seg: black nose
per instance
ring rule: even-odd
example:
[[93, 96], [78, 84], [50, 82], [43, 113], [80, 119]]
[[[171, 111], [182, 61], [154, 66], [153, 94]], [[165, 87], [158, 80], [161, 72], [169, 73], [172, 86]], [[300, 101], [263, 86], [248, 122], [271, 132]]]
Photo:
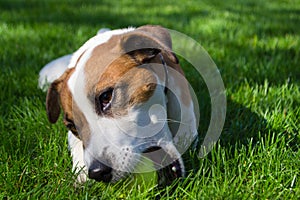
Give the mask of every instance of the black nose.
[[110, 182], [112, 178], [112, 168], [98, 161], [93, 161], [93, 162], [89, 168], [88, 172], [89, 178], [93, 179], [97, 181]]

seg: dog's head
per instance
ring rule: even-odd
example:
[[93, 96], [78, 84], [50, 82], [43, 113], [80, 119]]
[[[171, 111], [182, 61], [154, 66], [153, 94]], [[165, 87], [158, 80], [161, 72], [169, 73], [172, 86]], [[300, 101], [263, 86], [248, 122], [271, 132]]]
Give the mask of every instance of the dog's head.
[[133, 172], [142, 155], [151, 159], [159, 173], [160, 183], [166, 183], [184, 175], [184, 167], [181, 156], [188, 143], [193, 140], [196, 133], [196, 121], [193, 112], [193, 105], [186, 80], [182, 78], [183, 73], [176, 57], [171, 50], [171, 41], [170, 36], [166, 29], [156, 26], [145, 26], [135, 29], [129, 29], [106, 32], [91, 39], [74, 54], [68, 70], [58, 79], [52, 83], [48, 91], [46, 104], [49, 121], [54, 124], [59, 116], [61, 106], [64, 114], [64, 123], [69, 130], [82, 141], [84, 152], [84, 161], [90, 177], [99, 181], [114, 182]]

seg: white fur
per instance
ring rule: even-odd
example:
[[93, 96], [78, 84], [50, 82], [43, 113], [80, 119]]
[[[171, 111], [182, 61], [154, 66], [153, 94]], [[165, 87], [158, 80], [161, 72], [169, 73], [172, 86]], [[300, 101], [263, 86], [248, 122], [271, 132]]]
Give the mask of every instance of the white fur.
[[71, 152], [72, 159], [73, 165], [72, 169], [75, 174], [77, 174], [77, 182], [80, 183], [86, 182], [87, 178], [87, 170], [85, 166], [83, 155], [84, 155], [82, 143], [83, 142], [76, 137], [74, 135], [71, 131], [68, 131], [68, 141], [69, 149]]
[[49, 84], [60, 77], [64, 72], [67, 68], [70, 62], [72, 55], [73, 54], [69, 54], [56, 59], [52, 61], [43, 67], [39, 74], [39, 88], [45, 91], [48, 89]]

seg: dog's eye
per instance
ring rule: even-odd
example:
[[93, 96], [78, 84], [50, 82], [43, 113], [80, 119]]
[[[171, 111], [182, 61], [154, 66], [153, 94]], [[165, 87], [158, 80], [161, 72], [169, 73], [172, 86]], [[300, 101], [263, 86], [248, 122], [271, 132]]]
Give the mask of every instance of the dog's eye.
[[101, 94], [99, 97], [99, 99], [98, 99], [101, 111], [103, 112], [107, 111], [110, 107], [111, 106], [111, 102], [113, 94], [113, 89], [111, 88]]

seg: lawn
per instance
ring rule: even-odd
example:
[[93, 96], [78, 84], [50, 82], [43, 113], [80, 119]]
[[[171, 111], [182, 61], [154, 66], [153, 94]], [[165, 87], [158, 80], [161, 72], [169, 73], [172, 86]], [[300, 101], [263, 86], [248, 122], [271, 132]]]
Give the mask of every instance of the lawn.
[[[222, 1], [213, 0], [195, 1], [145, 1], [85, 0], [0, 0], [0, 137], [0, 199], [96, 199], [152, 199], [160, 192], [163, 199], [300, 199], [300, 2], [296, 0], [270, 0], [262, 1], [248, 0], [240, 1], [236, 0]], [[37, 84], [39, 70], [48, 62], [58, 57], [72, 52], [78, 48], [100, 28], [105, 27], [113, 29], [145, 24], [158, 24], [183, 33], [198, 41], [209, 54], [219, 68], [226, 89], [227, 105], [226, 121], [219, 141], [211, 152], [205, 158], [198, 158], [192, 150], [187, 153], [192, 155], [187, 162], [189, 172], [188, 177], [178, 182], [176, 186], [158, 190], [141, 189], [138, 185], [127, 186], [125, 181], [111, 186], [90, 181], [80, 188], [73, 187], [73, 175], [71, 171], [71, 160], [67, 145], [66, 130], [61, 122], [51, 126], [47, 119], [45, 108], [45, 93], [38, 89]], [[182, 60], [184, 70], [198, 97], [201, 116], [199, 130], [200, 136], [206, 133], [210, 118], [210, 99], [205, 84], [201, 78], [197, 76], [186, 61]]]

